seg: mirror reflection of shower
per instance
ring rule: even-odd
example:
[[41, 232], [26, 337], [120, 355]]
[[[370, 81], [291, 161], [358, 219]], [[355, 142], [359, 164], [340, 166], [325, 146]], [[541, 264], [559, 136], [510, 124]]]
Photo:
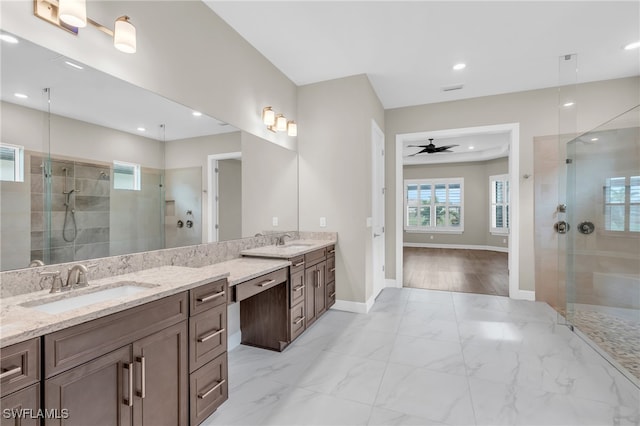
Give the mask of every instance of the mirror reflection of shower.
[[64, 241], [69, 242], [75, 241], [78, 232], [77, 228], [77, 224], [75, 216], [75, 203], [76, 197], [71, 195], [76, 191], [74, 181], [73, 189], [67, 189], [68, 175], [69, 170], [66, 166], [62, 169], [65, 174], [63, 186], [63, 195], [65, 195], [65, 200], [64, 204], [65, 208], [64, 221], [62, 235]]

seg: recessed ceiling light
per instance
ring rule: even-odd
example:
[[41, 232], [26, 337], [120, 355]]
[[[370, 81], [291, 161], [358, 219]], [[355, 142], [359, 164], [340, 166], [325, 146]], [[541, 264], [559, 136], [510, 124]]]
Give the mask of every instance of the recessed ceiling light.
[[457, 63], [459, 64], [455, 64], [453, 67], [454, 70], [461, 70], [465, 68], [466, 66], [466, 64], [464, 63]]
[[85, 68], [81, 66], [70, 61], [65, 61], [65, 65], [66, 64], [73, 68], [80, 70], [84, 69]]
[[17, 38], [8, 34], [0, 34], [0, 40], [7, 42], [7, 43], [16, 44], [19, 42]]
[[137, 130], [141, 132], [145, 132], [146, 130], [146, 128], [142, 127], [138, 127]]
[[640, 41], [636, 41], [628, 44], [623, 48], [626, 50], [631, 50], [635, 49], [640, 48]]
[[474, 148], [474, 146], [469, 146], [468, 148], [469, 150], [473, 150]]
[[193, 116], [198, 117], [202, 116], [202, 113], [198, 111], [193, 111], [192, 114]]
[[14, 96], [21, 99], [26, 99], [29, 97], [25, 94], [19, 93], [15, 93]]
[[576, 104], [573, 102], [568, 102], [562, 105], [565, 107], [570, 107]]
[[600, 139], [596, 137], [595, 137], [590, 140], [593, 142], [597, 141]]

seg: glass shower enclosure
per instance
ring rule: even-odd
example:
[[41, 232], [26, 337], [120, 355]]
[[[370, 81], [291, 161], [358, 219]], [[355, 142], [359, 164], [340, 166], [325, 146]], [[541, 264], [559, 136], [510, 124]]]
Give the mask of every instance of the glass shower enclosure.
[[569, 141], [566, 145], [566, 169], [565, 182], [559, 182], [565, 189], [566, 210], [565, 217], [566, 229], [559, 230], [567, 237], [561, 239], [559, 250], [565, 269], [565, 282], [561, 287], [565, 301], [563, 320], [633, 382], [640, 387], [640, 106], [636, 106], [606, 123]]

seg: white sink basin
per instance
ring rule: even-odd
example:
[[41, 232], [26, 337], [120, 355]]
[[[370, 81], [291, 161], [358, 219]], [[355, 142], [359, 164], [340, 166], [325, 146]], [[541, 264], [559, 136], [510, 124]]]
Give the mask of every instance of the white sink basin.
[[287, 249], [293, 250], [304, 249], [308, 248], [311, 245], [305, 244], [290, 244], [292, 245], [287, 245], [281, 246], [282, 248]]
[[42, 301], [30, 302], [20, 305], [26, 307], [50, 314], [57, 314], [87, 306], [133, 295], [140, 292], [147, 290], [155, 285], [142, 284], [128, 281], [113, 284], [108, 288], [97, 290], [89, 288], [81, 290], [73, 290], [52, 301]]

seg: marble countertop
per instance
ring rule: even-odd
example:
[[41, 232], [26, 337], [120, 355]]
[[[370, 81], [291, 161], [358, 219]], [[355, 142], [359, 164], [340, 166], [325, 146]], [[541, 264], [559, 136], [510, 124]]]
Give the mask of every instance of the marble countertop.
[[274, 245], [265, 246], [241, 251], [240, 254], [244, 256], [289, 259], [301, 255], [326, 247], [337, 244], [335, 240], [292, 240], [285, 243], [287, 244], [278, 246]]
[[217, 274], [225, 272], [229, 273], [227, 279], [230, 287], [260, 276], [291, 265], [288, 260], [259, 258], [238, 258], [232, 260], [215, 264], [207, 265], [198, 269], [210, 274]]

